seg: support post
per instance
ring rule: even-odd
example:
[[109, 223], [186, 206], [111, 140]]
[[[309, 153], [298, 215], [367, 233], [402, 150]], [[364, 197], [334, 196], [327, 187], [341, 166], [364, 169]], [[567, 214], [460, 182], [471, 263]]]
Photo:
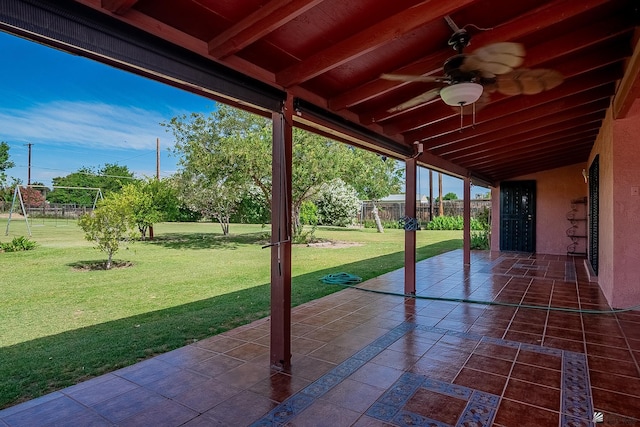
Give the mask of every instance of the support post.
[[292, 125], [293, 99], [289, 96], [281, 112], [272, 112], [273, 130], [272, 159], [272, 180], [271, 259], [271, 312], [270, 363], [273, 368], [285, 370], [290, 369], [291, 357], [291, 209]]
[[470, 177], [464, 177], [463, 204], [463, 258], [464, 258], [463, 262], [465, 266], [470, 266], [471, 261], [470, 252], [470, 247], [471, 235], [470, 231], [471, 213], [471, 206], [470, 202], [471, 192], [471, 181]]
[[[416, 229], [412, 227], [409, 229], [405, 229], [405, 269], [404, 267], [405, 275], [404, 294], [416, 294]], [[416, 180], [417, 162], [415, 158], [406, 159], [405, 208], [405, 217], [415, 219], [416, 217]]]

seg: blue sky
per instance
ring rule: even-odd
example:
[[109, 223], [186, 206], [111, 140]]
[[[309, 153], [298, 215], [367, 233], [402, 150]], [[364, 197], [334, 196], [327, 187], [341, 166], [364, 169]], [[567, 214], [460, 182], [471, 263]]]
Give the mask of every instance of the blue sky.
[[[167, 150], [175, 144], [172, 136], [160, 123], [169, 121], [173, 116], [195, 112], [211, 112], [215, 107], [214, 101], [81, 57], [66, 53], [0, 32], [0, 49], [3, 53], [3, 65], [0, 69], [0, 141], [8, 142], [10, 158], [17, 166], [7, 171], [7, 175], [27, 182], [28, 164], [28, 143], [32, 143], [31, 180], [51, 185], [51, 178], [70, 174], [83, 167], [98, 168], [107, 163], [125, 165], [137, 176], [156, 176], [156, 138], [160, 138], [161, 156], [161, 177], [168, 177], [176, 171], [176, 159]], [[462, 195], [462, 182], [445, 176], [444, 191]], [[419, 192], [428, 195], [428, 173], [422, 170]], [[437, 187], [437, 178], [434, 173], [434, 180]]]

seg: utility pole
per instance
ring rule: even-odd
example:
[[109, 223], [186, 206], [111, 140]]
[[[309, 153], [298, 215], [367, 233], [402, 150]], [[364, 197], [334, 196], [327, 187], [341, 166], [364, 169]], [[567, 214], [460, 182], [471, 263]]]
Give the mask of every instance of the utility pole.
[[433, 170], [429, 169], [429, 222], [433, 221], [433, 201], [434, 203], [433, 194]]
[[26, 143], [28, 144], [23, 144], [26, 145], [28, 148], [28, 174], [27, 185], [30, 185], [31, 183], [31, 167], [32, 149], [33, 143]]
[[439, 216], [443, 216], [444, 214], [443, 193], [443, 186], [442, 173], [438, 171], [439, 194]]
[[[156, 140], [156, 178], [158, 182], [160, 179], [160, 142], [158, 137]], [[154, 239], [154, 229], [152, 224], [150, 227], [149, 225], [149, 239], [152, 240]]]

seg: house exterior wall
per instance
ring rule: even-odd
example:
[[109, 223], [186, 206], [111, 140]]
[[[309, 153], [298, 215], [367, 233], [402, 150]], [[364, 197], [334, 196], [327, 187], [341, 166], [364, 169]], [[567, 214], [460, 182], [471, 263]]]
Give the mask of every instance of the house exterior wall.
[[599, 270], [598, 281], [611, 306], [623, 308], [640, 304], [640, 197], [639, 193], [640, 180], [640, 100], [636, 100], [626, 117], [615, 121], [609, 112], [597, 141], [593, 148], [589, 161], [599, 154], [600, 172]]
[[[581, 172], [586, 166], [585, 162], [534, 174], [524, 175], [512, 180], [536, 180], [536, 253], [566, 255], [567, 248], [571, 241], [565, 232], [572, 225], [567, 219], [567, 214], [571, 209], [571, 200], [587, 197], [588, 189]], [[491, 251], [499, 251], [500, 239], [500, 186], [492, 188], [492, 213], [492, 226]], [[585, 251], [586, 239], [579, 239], [580, 241], [576, 251]], [[581, 229], [580, 234], [584, 234], [585, 224], [580, 224]], [[584, 210], [584, 205], [578, 208]]]
[[[570, 225], [565, 216], [570, 209], [570, 200], [588, 195], [588, 188], [582, 176], [582, 168], [588, 170], [595, 157], [599, 155], [599, 222], [598, 283], [611, 306], [615, 308], [626, 308], [640, 304], [640, 100], [636, 100], [626, 117], [615, 121], [608, 111], [587, 163], [579, 163], [566, 167], [518, 177], [513, 180], [535, 180], [537, 184], [536, 241], [537, 253], [565, 254], [570, 240], [566, 235], [566, 230]], [[491, 250], [499, 252], [500, 232], [500, 187], [492, 188], [492, 225]]]

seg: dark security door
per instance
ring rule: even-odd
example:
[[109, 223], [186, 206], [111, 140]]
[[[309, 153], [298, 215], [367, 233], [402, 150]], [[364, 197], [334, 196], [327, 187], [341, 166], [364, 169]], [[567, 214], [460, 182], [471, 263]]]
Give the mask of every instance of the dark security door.
[[507, 251], [535, 252], [535, 204], [536, 196], [535, 192], [536, 188], [535, 181], [507, 181], [500, 184], [501, 189], [500, 194], [501, 199], [500, 218], [501, 229], [500, 230], [500, 250]]

